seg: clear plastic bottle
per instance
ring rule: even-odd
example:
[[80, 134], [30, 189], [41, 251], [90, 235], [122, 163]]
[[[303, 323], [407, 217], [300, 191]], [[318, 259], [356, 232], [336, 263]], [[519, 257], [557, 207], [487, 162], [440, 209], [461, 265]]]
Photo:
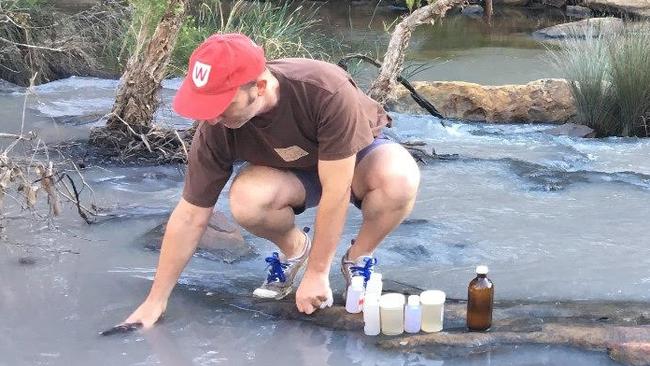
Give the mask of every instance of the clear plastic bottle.
[[364, 282], [365, 280], [363, 276], [353, 276], [351, 280], [351, 285], [347, 288], [346, 305], [346, 311], [350, 313], [360, 313], [362, 309], [364, 293]]
[[473, 331], [483, 331], [487, 330], [491, 327], [492, 323], [494, 288], [492, 281], [487, 278], [488, 266], [481, 265], [476, 268], [477, 277], [472, 280], [469, 284], [468, 289], [467, 320], [467, 327]]
[[381, 330], [380, 323], [379, 297], [373, 294], [369, 294], [365, 297], [364, 304], [363, 312], [364, 324], [364, 334], [371, 336], [375, 336], [379, 334]]
[[420, 296], [416, 295], [409, 296], [405, 311], [405, 323], [404, 328], [407, 333], [416, 333], [420, 332], [421, 328], [422, 313], [420, 303]]
[[435, 290], [429, 290], [421, 292], [420, 299], [422, 311], [422, 322], [421, 326], [422, 330], [429, 333], [441, 331], [443, 329], [444, 315], [444, 306], [446, 299], [446, 295], [443, 291]]
[[381, 330], [384, 335], [398, 335], [404, 333], [404, 310], [405, 298], [403, 294], [395, 293], [390, 293], [380, 296], [380, 302]]

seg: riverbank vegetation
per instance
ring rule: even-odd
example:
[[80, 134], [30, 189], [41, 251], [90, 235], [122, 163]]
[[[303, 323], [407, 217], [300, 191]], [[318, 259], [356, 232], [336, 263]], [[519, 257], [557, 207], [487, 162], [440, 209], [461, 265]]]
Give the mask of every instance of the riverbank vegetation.
[[650, 137], [650, 62], [650, 22], [636, 24], [628, 24], [621, 34], [609, 36], [595, 36], [590, 32], [598, 32], [593, 29], [588, 30], [584, 39], [572, 38], [561, 41], [561, 48], [551, 52], [553, 62], [564, 74], [565, 78], [569, 80], [578, 111], [578, 122], [593, 128], [599, 136], [631, 136]]
[[[70, 14], [55, 9], [42, 0], [0, 0], [0, 74], [0, 78], [22, 86], [27, 86], [33, 74], [38, 74], [34, 83], [39, 84], [74, 75], [108, 77], [118, 77], [122, 74], [131, 55], [142, 51], [142, 43], [152, 34], [169, 2], [165, 0], [112, 0], [104, 1], [88, 9]], [[268, 58], [291, 57], [308, 57], [328, 60], [332, 53], [341, 47], [340, 43], [326, 37], [316, 29], [320, 21], [317, 15], [318, 7], [314, 5], [237, 0], [233, 2], [223, 2], [219, 0], [188, 1], [188, 9], [167, 69], [169, 75], [182, 75], [186, 72], [187, 61], [193, 49], [212, 33], [240, 32], [248, 35], [265, 48]]]

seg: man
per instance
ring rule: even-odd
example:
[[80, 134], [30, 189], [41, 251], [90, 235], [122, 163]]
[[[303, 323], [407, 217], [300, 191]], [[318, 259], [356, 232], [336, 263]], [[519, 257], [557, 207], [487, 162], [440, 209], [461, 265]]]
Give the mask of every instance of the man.
[[[355, 242], [342, 258], [341, 269], [348, 285], [353, 274], [369, 277], [376, 262], [373, 256], [374, 249], [412, 210], [419, 182], [419, 171], [416, 163], [403, 147], [383, 137], [380, 130], [391, 121], [380, 105], [359, 90], [346, 72], [332, 64], [306, 59], [288, 59], [266, 62], [262, 48], [241, 34], [223, 34], [210, 37], [194, 51], [190, 59], [188, 74], [172, 103], [175, 111], [181, 115], [200, 121], [192, 143], [182, 197], [171, 216], [164, 235], [157, 273], [148, 297], [125, 323], [141, 322], [146, 329], [154, 324], [165, 310], [168, 298], [183, 269], [191, 257], [212, 213], [214, 204], [232, 172], [233, 162], [243, 160], [247, 163], [234, 180], [229, 193], [230, 205], [234, 219], [251, 233], [275, 243], [281, 250], [266, 259], [268, 271], [262, 285], [254, 291], [254, 296], [279, 299], [291, 292], [294, 278], [301, 268], [307, 267], [296, 293], [296, 305], [299, 311], [309, 314], [326, 305], [330, 297], [329, 270], [344, 225], [348, 204], [352, 202], [363, 211], [363, 223]], [[295, 215], [318, 204], [313, 241], [294, 225]]]

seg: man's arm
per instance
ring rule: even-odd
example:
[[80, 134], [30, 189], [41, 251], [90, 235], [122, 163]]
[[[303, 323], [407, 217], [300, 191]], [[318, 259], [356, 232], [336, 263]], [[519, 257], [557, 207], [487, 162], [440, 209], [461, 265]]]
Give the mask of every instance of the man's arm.
[[315, 228], [315, 235], [305, 274], [296, 295], [296, 304], [299, 311], [311, 314], [321, 302], [326, 300], [330, 290], [329, 283], [329, 271], [344, 225], [349, 202], [351, 185], [356, 161], [356, 154], [344, 159], [328, 161], [320, 160], [318, 164], [319, 177], [322, 185], [322, 194], [316, 217]]
[[182, 198], [173, 211], [167, 224], [162, 243], [161, 252], [155, 277], [152, 287], [145, 301], [126, 319], [124, 323], [142, 323], [144, 328], [151, 327], [165, 311], [168, 299], [182, 271], [195, 251], [199, 241], [206, 228], [214, 207], [205, 208], [193, 205]]

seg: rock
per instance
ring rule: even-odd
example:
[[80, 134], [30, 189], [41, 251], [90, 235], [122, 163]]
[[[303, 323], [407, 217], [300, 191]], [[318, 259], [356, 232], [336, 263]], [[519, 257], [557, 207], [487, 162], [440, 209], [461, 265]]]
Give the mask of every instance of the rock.
[[36, 259], [33, 257], [20, 257], [18, 260], [19, 265], [28, 266], [36, 264]]
[[608, 349], [609, 356], [614, 360], [626, 365], [637, 366], [650, 366], [650, 342], [629, 342], [620, 344], [614, 345]]
[[566, 15], [569, 17], [583, 19], [592, 17], [593, 15], [592, 11], [588, 8], [581, 6], [572, 6], [570, 5], [566, 7]]
[[562, 8], [566, 6], [567, 1], [565, 0], [542, 0], [542, 4], [544, 5], [558, 8]]
[[646, 19], [650, 19], [650, 0], [583, 0], [581, 5], [589, 8], [596, 12], [608, 14], [614, 14], [622, 16], [629, 16], [637, 18]]
[[[238, 227], [227, 219], [223, 213], [215, 211], [210, 220], [207, 228], [200, 240], [198, 245], [198, 249], [207, 254], [210, 259], [217, 259], [222, 260], [227, 263], [232, 263], [250, 256], [255, 253], [254, 248], [244, 240]], [[143, 243], [146, 248], [153, 249], [159, 249], [161, 245], [167, 221], [146, 233], [138, 242]]]
[[[412, 82], [412, 84], [423, 97], [431, 102], [444, 117], [468, 121], [498, 123], [512, 123], [516, 122], [531, 123], [536, 122], [560, 124], [571, 121], [576, 116], [576, 109], [569, 85], [564, 79], [540, 79], [523, 85], [484, 86], [478, 84], [463, 82]], [[388, 105], [395, 112], [417, 114], [426, 114], [427, 112], [413, 102], [407, 90], [400, 86], [395, 91], [396, 100]]]
[[529, 0], [493, 0], [493, 4], [496, 5], [516, 6], [526, 6], [529, 2]]
[[594, 130], [587, 126], [573, 123], [567, 123], [562, 125], [546, 131], [548, 133], [552, 135], [559, 136], [565, 136], [587, 138], [592, 138], [596, 136], [596, 134]]
[[593, 18], [567, 23], [557, 25], [539, 30], [533, 33], [534, 37], [542, 39], [582, 38], [585, 38], [588, 34], [594, 37], [603, 36], [610, 36], [622, 33], [624, 25], [621, 19], [610, 17], [606, 18]]
[[[485, 351], [497, 351], [501, 349], [511, 349], [511, 346], [532, 344], [543, 345], [568, 346], [585, 350], [607, 352], [612, 358], [627, 365], [647, 366], [650, 359], [650, 327], [642, 325], [638, 320], [650, 316], [648, 303], [638, 302], [552, 301], [548, 302], [514, 301], [494, 301], [493, 327], [487, 332], [467, 332], [465, 324], [467, 305], [465, 300], [447, 299], [445, 304], [444, 323], [445, 331], [436, 333], [407, 334], [396, 336], [360, 337], [364, 341], [377, 345], [382, 349], [409, 354], [415, 353], [437, 358], [455, 357]], [[258, 283], [251, 280], [238, 282], [234, 285], [226, 280], [222, 283], [216, 283], [207, 288], [190, 284], [179, 284], [179, 291], [210, 308], [230, 307], [270, 318], [296, 320], [331, 329], [352, 331], [361, 334], [363, 330], [363, 315], [347, 313], [339, 296], [335, 296], [335, 305], [308, 315], [298, 312], [293, 294], [281, 300], [255, 299], [248, 290], [233, 294], [234, 289], [253, 289]], [[422, 290], [406, 284], [384, 279], [384, 291], [418, 295]], [[218, 292], [219, 296], [207, 295]]]
[[461, 10], [461, 14], [472, 17], [479, 16], [479, 17], [483, 15], [484, 11], [483, 7], [480, 5], [470, 5], [465, 7]]

